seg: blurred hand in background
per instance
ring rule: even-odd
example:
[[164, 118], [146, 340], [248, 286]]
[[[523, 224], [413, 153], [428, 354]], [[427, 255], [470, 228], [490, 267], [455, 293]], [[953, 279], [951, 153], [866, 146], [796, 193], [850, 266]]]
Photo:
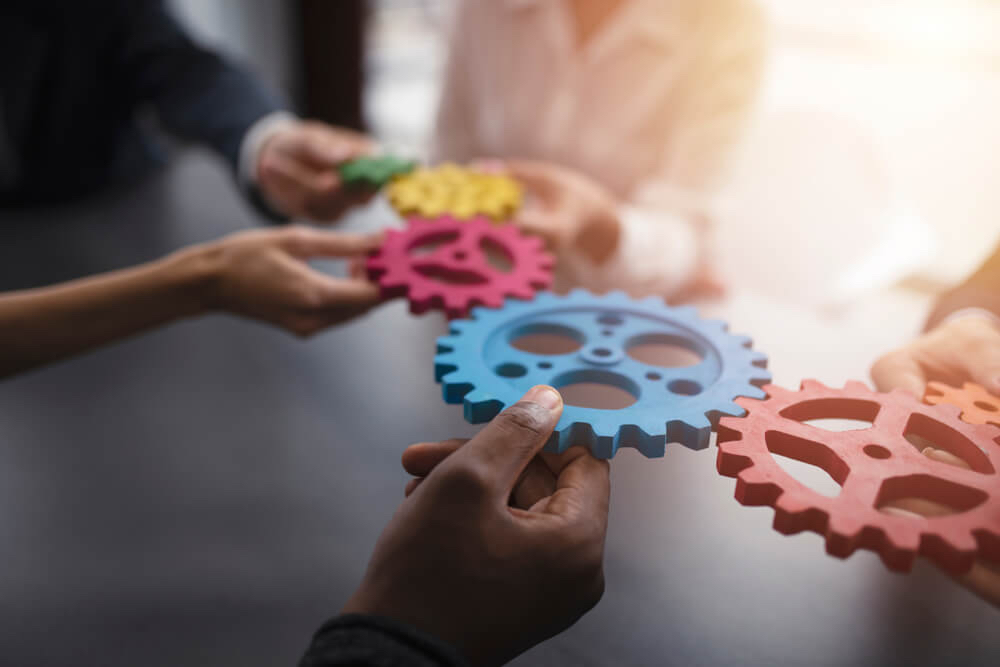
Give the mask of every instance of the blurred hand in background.
[[279, 212], [289, 217], [307, 219], [318, 222], [330, 222], [336, 220], [350, 207], [365, 203], [374, 195], [374, 191], [348, 188], [342, 183], [338, 169], [341, 164], [371, 152], [374, 143], [363, 134], [314, 121], [293, 120], [274, 130], [260, 148], [257, 161], [256, 183], [268, 204]]
[[970, 315], [942, 323], [907, 345], [884, 355], [872, 365], [871, 374], [878, 389], [884, 391], [901, 388], [919, 397], [923, 397], [927, 382], [936, 381], [959, 387], [968, 381], [980, 384], [993, 394], [1000, 395], [1000, 328], [987, 317]]

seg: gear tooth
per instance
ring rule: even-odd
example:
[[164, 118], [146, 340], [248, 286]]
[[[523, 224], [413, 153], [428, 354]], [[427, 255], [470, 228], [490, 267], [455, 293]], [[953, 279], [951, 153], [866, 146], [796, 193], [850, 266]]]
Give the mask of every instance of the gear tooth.
[[644, 306], [652, 308], [662, 308], [668, 306], [662, 297], [651, 295], [642, 298], [638, 300], [638, 303]]
[[845, 383], [844, 388], [844, 392], [853, 392], [870, 394], [872, 391], [865, 383], [855, 380], [850, 380]]
[[669, 307], [671, 316], [675, 318], [690, 321], [699, 321], [698, 311], [693, 305], [681, 305], [679, 306], [673, 306]]
[[858, 544], [863, 528], [862, 523], [855, 517], [843, 514], [834, 514], [827, 517], [826, 534], [826, 551], [831, 555], [842, 558], [848, 557], [858, 548]]
[[462, 403], [466, 394], [474, 388], [472, 383], [460, 378], [457, 371], [447, 374], [441, 378], [443, 399], [448, 404], [457, 404]]
[[666, 441], [678, 443], [690, 449], [697, 450], [703, 449], [708, 446], [711, 434], [711, 425], [706, 415], [699, 415], [690, 421], [678, 419], [668, 421], [666, 425]]
[[824, 391], [830, 389], [816, 379], [803, 379], [800, 383], [800, 391]]
[[486, 394], [481, 391], [474, 389], [465, 396], [463, 402], [464, 415], [466, 420], [470, 423], [475, 424], [484, 423], [490, 421], [506, 407], [503, 402]]
[[761, 401], [766, 399], [768, 395], [764, 388], [756, 386], [752, 383], [741, 389], [737, 395], [738, 397], [752, 399], [757, 401]]
[[740, 334], [736, 335], [734, 333], [733, 338], [735, 343], [742, 347], [747, 349], [751, 349], [753, 342], [750, 336]]
[[577, 302], [584, 301], [591, 297], [591, 293], [582, 288], [574, 288], [563, 297], [566, 302]]
[[563, 428], [559, 432], [558, 442], [556, 446], [556, 452], [562, 453], [574, 446], [584, 446], [597, 456], [596, 451], [599, 440], [594, 430], [590, 424], [579, 422], [574, 422]]
[[627, 304], [633, 301], [629, 295], [625, 291], [616, 289], [609, 291], [602, 295], [603, 300], [607, 303], [622, 304]]

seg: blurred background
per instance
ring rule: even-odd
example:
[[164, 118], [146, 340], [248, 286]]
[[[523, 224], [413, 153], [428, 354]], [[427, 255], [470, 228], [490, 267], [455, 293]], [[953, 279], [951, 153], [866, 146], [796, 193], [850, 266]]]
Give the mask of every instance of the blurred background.
[[[759, 0], [768, 21], [769, 48], [765, 80], [737, 165], [724, 191], [725, 211], [717, 230], [719, 258], [728, 278], [749, 289], [805, 303], [840, 306], [873, 289], [901, 283], [918, 294], [934, 292], [962, 278], [986, 256], [996, 239], [1000, 192], [994, 184], [1000, 145], [1000, 45], [995, 38], [1000, 24], [1000, 4], [989, 0], [849, 0], [833, 4], [815, 0]], [[446, 57], [448, 27], [455, 0], [387, 0], [285, 3], [277, 0], [174, 0], [179, 11], [202, 38], [251, 63], [268, 81], [287, 91], [301, 110], [330, 121], [364, 126], [388, 146], [426, 155], [429, 150]], [[345, 38], [351, 22], [363, 22], [363, 39]], [[357, 58], [361, 74], [355, 78], [341, 67]], [[360, 86], [354, 100], [344, 82]], [[323, 25], [315, 36], [301, 25]]]

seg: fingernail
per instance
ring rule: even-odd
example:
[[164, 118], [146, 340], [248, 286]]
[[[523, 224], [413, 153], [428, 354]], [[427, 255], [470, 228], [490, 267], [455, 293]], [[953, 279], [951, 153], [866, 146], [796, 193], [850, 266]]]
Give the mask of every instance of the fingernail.
[[560, 406], [562, 402], [561, 396], [556, 390], [551, 387], [543, 385], [538, 385], [528, 391], [523, 400], [538, 404], [548, 410], [554, 410]]

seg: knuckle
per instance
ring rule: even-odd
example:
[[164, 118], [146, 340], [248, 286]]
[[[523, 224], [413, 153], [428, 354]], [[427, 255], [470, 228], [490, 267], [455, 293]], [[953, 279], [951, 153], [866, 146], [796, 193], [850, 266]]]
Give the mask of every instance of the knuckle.
[[449, 470], [442, 481], [450, 493], [465, 497], [474, 498], [484, 495], [489, 488], [490, 480], [489, 472], [484, 466], [466, 463]]

